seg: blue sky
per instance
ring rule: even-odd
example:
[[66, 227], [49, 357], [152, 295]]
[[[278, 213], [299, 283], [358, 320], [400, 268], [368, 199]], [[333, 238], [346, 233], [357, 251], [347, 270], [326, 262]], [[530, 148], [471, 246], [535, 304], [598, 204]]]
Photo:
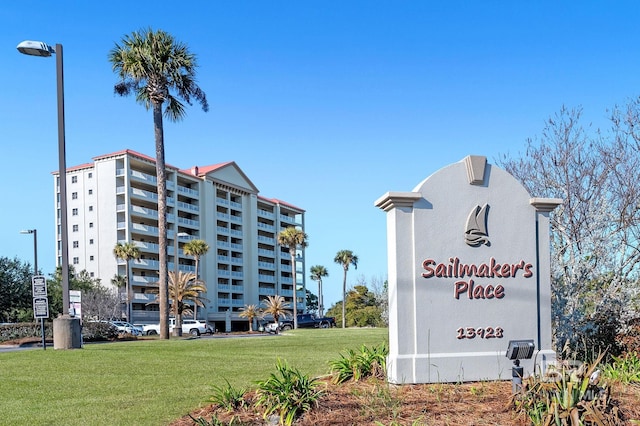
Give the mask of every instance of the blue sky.
[[607, 127], [607, 110], [640, 94], [640, 3], [633, 1], [602, 2], [514, 1], [236, 1], [150, 2], [21, 1], [0, 3], [0, 47], [3, 93], [0, 108], [0, 175], [4, 194], [0, 217], [0, 255], [32, 262], [33, 248], [31, 236], [18, 234], [21, 229], [38, 229], [39, 266], [47, 275], [55, 269], [52, 171], [57, 170], [57, 133], [55, 60], [20, 55], [15, 46], [24, 39], [64, 45], [67, 166], [89, 162], [95, 156], [128, 148], [154, 156], [152, 115], [132, 99], [113, 95], [116, 79], [106, 58], [109, 51], [126, 33], [146, 27], [167, 30], [199, 56], [198, 82], [211, 103], [208, 114], [193, 106], [182, 123], [165, 123], [166, 162], [181, 168], [235, 160], [263, 195], [284, 200], [305, 209], [308, 238], [307, 265], [324, 264], [331, 274], [324, 282], [326, 306], [341, 299], [342, 270], [332, 260], [339, 249], [350, 249], [360, 257], [358, 269], [349, 271], [349, 285], [361, 274], [366, 278], [386, 276], [386, 215], [372, 205], [386, 191], [409, 191], [433, 172], [470, 154], [487, 156], [491, 162], [504, 152], [516, 155], [524, 150], [526, 139], [540, 134], [545, 120], [563, 106], [584, 108], [584, 116], [596, 127]]

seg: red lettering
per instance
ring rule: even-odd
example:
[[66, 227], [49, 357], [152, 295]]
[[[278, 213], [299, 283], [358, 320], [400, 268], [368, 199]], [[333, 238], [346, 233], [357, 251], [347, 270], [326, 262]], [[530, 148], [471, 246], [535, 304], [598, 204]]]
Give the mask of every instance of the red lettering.
[[502, 299], [504, 296], [504, 288], [502, 285], [498, 285], [495, 289], [494, 294], [497, 299]]
[[447, 272], [447, 266], [441, 263], [437, 265], [435, 269], [435, 275], [438, 277], [448, 277]]
[[[484, 295], [483, 287], [480, 285], [476, 286], [478, 287], [473, 288], [473, 292], [471, 289], [469, 291], [470, 299], [481, 299], [485, 298]], [[473, 293], [473, 296], [470, 295]]]
[[511, 276], [510, 274], [511, 268], [509, 264], [503, 264], [501, 268], [501, 277], [505, 278], [509, 278]]
[[534, 266], [533, 265], [529, 263], [524, 266], [524, 277], [527, 278], [531, 277], [533, 274], [532, 270], [530, 269]]
[[435, 261], [431, 259], [425, 259], [422, 264], [423, 268], [426, 272], [422, 273], [422, 277], [425, 278], [429, 278], [433, 277], [434, 273], [433, 267], [429, 266], [435, 264]]
[[493, 257], [490, 259], [491, 269], [491, 276], [489, 277], [493, 278], [495, 276], [501, 277], [502, 275], [500, 271], [501, 271], [501, 266], [500, 264], [495, 262], [497, 261]]
[[454, 295], [455, 299], [459, 299], [460, 294], [462, 294], [466, 292], [469, 286], [467, 282], [463, 281], [457, 281], [454, 285]]
[[521, 260], [518, 264], [514, 264], [512, 265], [511, 276], [516, 277], [517, 272], [519, 269], [523, 269], [524, 265], [524, 260]]
[[491, 285], [487, 285], [484, 292], [485, 298], [490, 299], [494, 298], [495, 294], [494, 293], [494, 287]]

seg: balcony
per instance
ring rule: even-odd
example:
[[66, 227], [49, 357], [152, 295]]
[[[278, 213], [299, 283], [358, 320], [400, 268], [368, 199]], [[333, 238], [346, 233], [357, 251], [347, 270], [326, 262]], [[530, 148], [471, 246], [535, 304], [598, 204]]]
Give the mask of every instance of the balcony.
[[257, 224], [258, 228], [259, 228], [275, 233], [276, 229], [275, 226], [267, 224], [261, 222], [257, 222]]
[[275, 257], [275, 252], [276, 251], [259, 248], [258, 250], [258, 254], [263, 256], [270, 257]]
[[219, 197], [216, 197], [216, 200], [217, 204], [221, 205], [228, 206], [230, 202], [227, 199]]
[[150, 276], [144, 276], [133, 274], [131, 278], [132, 284], [143, 285], [157, 285], [158, 283], [158, 277]]
[[275, 289], [267, 288], [259, 288], [259, 295], [271, 296], [276, 295], [276, 291]]
[[259, 274], [259, 281], [269, 283], [275, 283], [276, 281], [275, 276], [271, 275]]
[[269, 244], [274, 245], [275, 243], [275, 239], [273, 238], [267, 237], [260, 235], [257, 236], [258, 241]]
[[258, 216], [259, 216], [270, 219], [275, 219], [275, 214], [262, 209], [258, 209], [258, 213], [257, 211]]
[[244, 293], [244, 286], [234, 285], [231, 286], [231, 291], [235, 293]]
[[182, 210], [198, 213], [199, 211], [199, 207], [198, 205], [181, 202], [177, 202], [177, 207]]
[[152, 293], [134, 293], [132, 302], [135, 303], [150, 303], [156, 301], [156, 299], [157, 295]]
[[132, 216], [136, 216], [148, 218], [152, 218], [156, 219], [158, 218], [158, 214], [157, 210], [152, 209], [134, 205], [131, 208], [131, 212]]
[[178, 217], [178, 222], [180, 225], [189, 226], [195, 228], [199, 228], [199, 221]]
[[184, 194], [190, 196], [194, 198], [198, 198], [199, 196], [199, 191], [197, 190], [178, 185], [177, 189], [178, 193]]
[[266, 269], [275, 270], [275, 265], [276, 264], [262, 261], [259, 261], [258, 264], [259, 267], [262, 268]]

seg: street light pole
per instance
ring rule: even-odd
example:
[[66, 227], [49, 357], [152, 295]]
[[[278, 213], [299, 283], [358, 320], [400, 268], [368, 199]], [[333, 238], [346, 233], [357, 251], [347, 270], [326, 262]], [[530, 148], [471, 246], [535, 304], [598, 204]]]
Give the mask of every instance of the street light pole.
[[63, 300], [63, 314], [69, 315], [70, 302], [69, 293], [69, 270], [68, 247], [68, 229], [67, 206], [66, 175], [66, 157], [64, 97], [63, 45], [59, 44], [55, 44], [55, 49], [45, 43], [36, 41], [23, 41], [17, 47], [18, 51], [24, 54], [34, 56], [48, 57], [55, 53], [56, 57], [57, 95], [58, 125], [59, 192], [60, 196], [59, 203], [61, 255], [62, 296]]
[[[61, 348], [65, 349], [81, 347], [81, 335], [79, 319], [70, 317], [69, 276], [68, 233], [66, 171], [64, 92], [63, 45], [57, 43], [54, 49], [45, 43], [37, 41], [23, 41], [17, 47], [18, 51], [26, 55], [48, 57], [55, 53], [56, 57], [57, 95], [58, 125], [58, 147], [59, 167], [58, 174], [60, 199], [59, 200], [61, 269], [63, 316], [56, 327], [56, 320], [54, 320], [54, 348]], [[57, 339], [56, 332], [57, 327], [61, 336]]]

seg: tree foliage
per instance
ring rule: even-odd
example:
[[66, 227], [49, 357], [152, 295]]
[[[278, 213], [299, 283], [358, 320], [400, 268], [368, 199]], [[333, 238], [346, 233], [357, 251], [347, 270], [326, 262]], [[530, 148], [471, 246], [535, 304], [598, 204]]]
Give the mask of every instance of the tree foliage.
[[[612, 327], [619, 331], [628, 320], [638, 316], [638, 284], [640, 261], [640, 181], [637, 174], [640, 169], [640, 133], [637, 129], [640, 107], [640, 98], [632, 101], [623, 109], [615, 108], [610, 115], [612, 125], [609, 131], [592, 130], [583, 124], [582, 109], [562, 109], [547, 121], [540, 137], [528, 140], [526, 152], [518, 158], [504, 156], [498, 164], [521, 182], [532, 196], [560, 198], [564, 201], [551, 215], [552, 293], [552, 307], [555, 338], [558, 349], [567, 342], [575, 347], [611, 327], [611, 318], [618, 323]], [[607, 324], [602, 324], [601, 318], [608, 318]]]
[[[369, 283], [373, 290], [370, 290], [364, 276], [359, 276], [357, 282], [357, 284], [347, 291], [345, 311], [346, 313], [345, 321], [347, 326], [364, 327], [384, 327], [388, 326], [387, 298], [386, 287], [380, 283], [380, 279], [372, 278]], [[342, 321], [342, 302], [338, 302], [328, 310], [327, 315], [336, 317], [337, 321]]]
[[25, 311], [31, 313], [31, 319], [33, 318], [32, 311], [32, 301], [31, 278], [33, 274], [33, 270], [31, 265], [16, 258], [12, 259], [5, 257], [0, 257], [0, 322], [16, 322], [23, 319]]

